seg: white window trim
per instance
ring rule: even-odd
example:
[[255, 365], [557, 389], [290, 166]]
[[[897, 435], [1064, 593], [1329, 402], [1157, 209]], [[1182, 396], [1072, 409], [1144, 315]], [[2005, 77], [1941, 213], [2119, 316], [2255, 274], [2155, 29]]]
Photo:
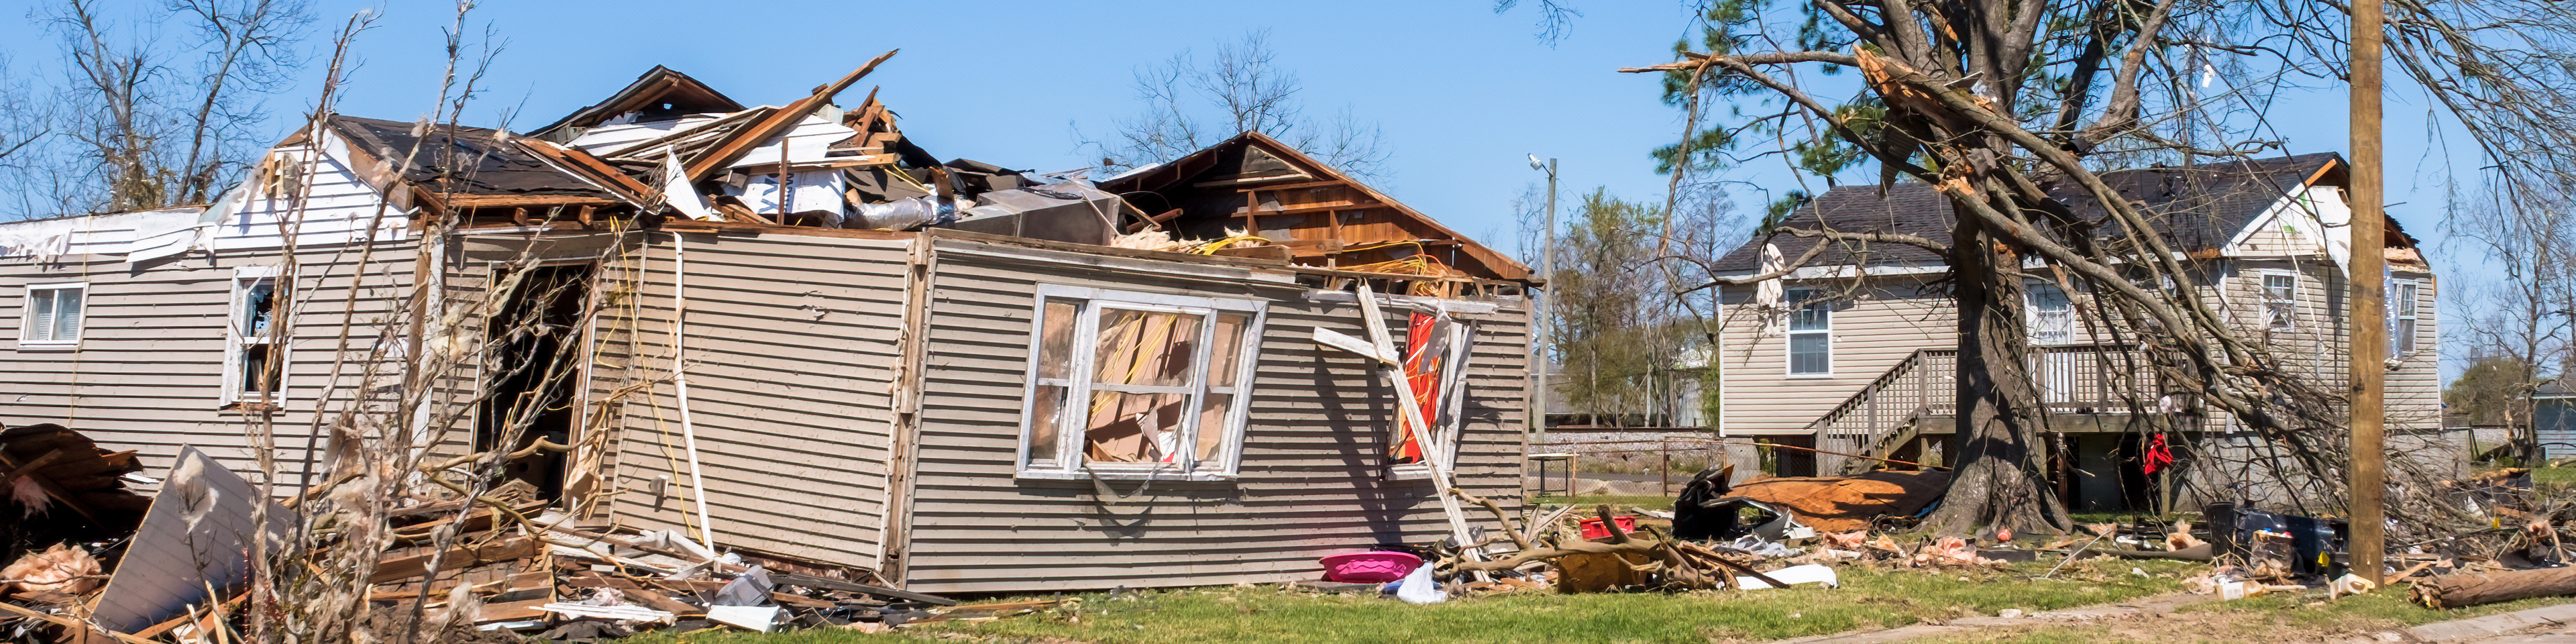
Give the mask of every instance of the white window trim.
[[[2266, 331], [2277, 329], [2296, 332], [2302, 328], [2301, 301], [2304, 292], [2299, 272], [2292, 270], [2266, 269], [2255, 272], [2258, 309], [2256, 322], [2261, 325], [2259, 330]], [[2285, 315], [2287, 323], [2278, 327], [2273, 326], [2268, 316], [2273, 301], [2269, 280], [2275, 276], [2288, 278], [2290, 288], [2288, 296], [2289, 307]]]
[[[1789, 379], [1834, 379], [1833, 357], [1834, 331], [1833, 314], [1830, 300], [1822, 296], [1823, 290], [1815, 287], [1791, 287], [1783, 290], [1783, 316], [1781, 322], [1783, 345], [1783, 365], [1785, 377]], [[1803, 334], [1820, 334], [1824, 337], [1826, 349], [1825, 371], [1820, 373], [1796, 373], [1794, 346], [1796, 337]], [[1802, 291], [1816, 294], [1814, 301], [1825, 301], [1824, 330], [1798, 330], [1794, 328], [1794, 316], [1807, 304], [1799, 301], [1795, 294]]]
[[2415, 341], [2415, 337], [2421, 334], [2420, 302], [2422, 295], [2423, 282], [2412, 278], [2395, 278], [2390, 281], [2390, 295], [2403, 297], [2392, 297], [2392, 301], [2384, 304], [2389, 307], [2392, 331], [2405, 328], [2400, 322], [2413, 321], [2417, 328], [2401, 335], [2393, 333], [2389, 340], [2392, 351], [2399, 360], [2409, 359], [2424, 348], [2423, 343]]
[[[18, 339], [19, 347], [33, 349], [61, 349], [78, 347], [91, 324], [87, 309], [90, 299], [90, 282], [53, 282], [27, 284], [22, 299], [22, 311]], [[74, 290], [80, 291], [78, 316], [80, 320], [72, 338], [39, 340], [31, 339], [34, 331], [34, 303], [38, 292]]]
[[285, 290], [278, 281], [279, 269], [274, 266], [250, 266], [236, 268], [229, 282], [227, 313], [223, 323], [225, 360], [218, 406], [229, 407], [245, 402], [246, 377], [242, 371], [247, 346], [254, 343], [264, 343], [271, 346], [271, 361], [280, 365], [279, 385], [268, 402], [272, 404], [283, 404], [287, 394], [285, 365], [290, 364], [287, 360], [287, 343], [283, 341], [284, 329], [277, 318], [271, 320], [270, 337], [264, 340], [245, 339], [240, 327], [245, 311], [246, 285], [267, 279], [272, 285], [272, 297], [286, 297]]
[[[2026, 339], [2031, 346], [2068, 346], [2082, 343], [2079, 332], [2082, 326], [2077, 319], [2078, 305], [2073, 293], [2069, 293], [2053, 282], [2031, 281], [2025, 284], [2023, 302]], [[2056, 291], [2066, 305], [2065, 334], [2063, 339], [2053, 342], [2042, 342], [2040, 338], [2040, 316], [2036, 298], [2042, 289]]]
[[[1015, 455], [1015, 478], [1023, 480], [1130, 480], [1231, 481], [1239, 472], [1250, 398], [1266, 320], [1266, 302], [1121, 291], [1040, 283], [1033, 299], [1019, 432]], [[1059, 426], [1054, 468], [1037, 468], [1030, 452], [1038, 419], [1036, 415], [1045, 308], [1050, 299], [1082, 300], [1070, 346], [1075, 347], [1067, 372], [1072, 378], [1065, 398], [1068, 402], [1089, 400], [1092, 352], [1078, 349], [1097, 346], [1100, 305], [1129, 310], [1157, 310], [1203, 314], [1202, 333], [1213, 336], [1218, 311], [1250, 313], [1241, 345], [1232, 403], [1227, 415], [1214, 471], [1203, 469], [1204, 461], [1151, 465], [1092, 465], [1081, 462], [1083, 433]], [[1215, 342], [1202, 342], [1196, 358], [1201, 378], [1192, 388], [1192, 406], [1211, 392], [1205, 377]], [[1183, 414], [1185, 433], [1175, 444], [1194, 445], [1199, 431], [1197, 413]]]

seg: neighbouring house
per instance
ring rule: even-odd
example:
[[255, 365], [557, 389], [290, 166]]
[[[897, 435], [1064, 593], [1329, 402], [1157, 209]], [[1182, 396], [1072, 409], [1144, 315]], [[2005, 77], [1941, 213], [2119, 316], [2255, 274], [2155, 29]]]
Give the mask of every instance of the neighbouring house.
[[[1790, 268], [1785, 278], [1724, 289], [1724, 333], [1719, 343], [1718, 432], [1849, 454], [1935, 460], [1953, 431], [1957, 334], [1944, 259], [1915, 246], [1834, 243], [1800, 267], [1785, 266], [1821, 241], [1782, 236], [1746, 242], [1715, 264], [1720, 273], [1744, 278]], [[2237, 333], [2268, 348], [2283, 368], [2326, 391], [2340, 391], [2347, 376], [2346, 261], [2346, 162], [2329, 153], [2106, 173], [2104, 179], [2144, 206], [2208, 303]], [[2044, 436], [2059, 494], [2074, 508], [2107, 510], [2277, 494], [2263, 442], [2227, 413], [2164, 397], [2153, 379], [2150, 356], [2113, 337], [2079, 277], [2072, 293], [2052, 281], [2030, 280], [2025, 304], [2034, 379], [2048, 405], [2050, 433]], [[2418, 456], [2422, 466], [2455, 471], [2466, 448], [2439, 423], [2437, 281], [2416, 243], [2391, 218], [2382, 252], [2388, 261], [2389, 319], [2366, 321], [2392, 330], [2385, 410], [2393, 447]], [[1948, 240], [1952, 218], [1947, 200], [1929, 185], [1839, 186], [1795, 210], [1785, 225], [1852, 231], [1884, 231]], [[1783, 474], [1830, 473], [1872, 462], [1777, 449], [1775, 470]], [[2180, 462], [2149, 475], [2142, 459], [2161, 440]], [[2158, 438], [2146, 414], [2167, 414], [2177, 435]], [[2077, 212], [2101, 217], [2099, 206], [2070, 199]]]
[[[2550, 378], [2539, 385], [2531, 396], [2532, 410], [2532, 431], [2536, 439], [2540, 457], [2545, 460], [2576, 458], [2576, 389], [2571, 389], [2566, 378]], [[2509, 443], [2510, 439], [2501, 432], [2492, 437], [2482, 432], [2477, 435], [2482, 450], [2490, 450]]]
[[[554, 443], [573, 449], [510, 460], [486, 482], [517, 481], [593, 526], [679, 530], [723, 547], [843, 569], [929, 592], [1039, 591], [1274, 581], [1313, 575], [1317, 556], [1384, 543], [1422, 543], [1453, 533], [1436, 497], [1438, 480], [1519, 508], [1527, 411], [1528, 269], [1298, 152], [1256, 133], [1102, 182], [934, 157], [903, 135], [874, 91], [855, 109], [831, 103], [859, 74], [782, 106], [745, 106], [685, 75], [658, 67], [615, 95], [530, 134], [327, 115], [278, 144], [239, 185], [211, 206], [0, 223], [0, 384], [0, 424], [63, 423], [162, 470], [188, 445], [293, 494], [350, 477], [349, 455], [392, 436], [432, 441], [437, 458]], [[1331, 333], [1399, 347], [1401, 359], [1318, 344]], [[1424, 427], [1400, 419], [1398, 385], [1418, 395]], [[1373, 335], [1359, 298], [1373, 288], [1386, 317]]]

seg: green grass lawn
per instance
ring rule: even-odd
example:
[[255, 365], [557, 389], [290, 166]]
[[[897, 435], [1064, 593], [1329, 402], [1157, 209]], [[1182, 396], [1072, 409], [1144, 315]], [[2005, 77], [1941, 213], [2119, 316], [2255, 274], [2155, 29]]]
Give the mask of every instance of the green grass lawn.
[[764, 635], [717, 631], [639, 636], [637, 644], [783, 644], [959, 640], [1094, 644], [1379, 642], [1413, 644], [1468, 643], [1705, 643], [1713, 641], [1763, 641], [1993, 613], [2006, 608], [2040, 611], [2111, 602], [2177, 590], [2192, 567], [2181, 563], [2094, 560], [2077, 563], [2050, 580], [2035, 579], [2055, 561], [2021, 564], [2000, 572], [1881, 571], [1858, 567], [1843, 567], [1843, 588], [1802, 587], [1784, 590], [1568, 595], [1532, 592], [1466, 598], [1420, 607], [1379, 596], [1319, 595], [1266, 586], [1153, 591], [1114, 598], [1084, 594], [1074, 609], [988, 621], [927, 624], [892, 634], [868, 635], [836, 629]]

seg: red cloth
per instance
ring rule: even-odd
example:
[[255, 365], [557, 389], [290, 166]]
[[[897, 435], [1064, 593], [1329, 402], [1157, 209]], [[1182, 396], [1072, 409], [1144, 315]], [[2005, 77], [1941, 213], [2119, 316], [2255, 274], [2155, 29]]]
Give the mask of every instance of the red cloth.
[[[1438, 320], [1436, 316], [1415, 312], [1409, 319], [1403, 368], [1408, 385], [1427, 423], [1438, 417], [1438, 396], [1442, 363], [1447, 355], [1432, 349]], [[1408, 417], [1399, 410], [1397, 420], [1399, 428], [1398, 440], [1392, 449], [1396, 462], [1405, 463], [1421, 462], [1423, 457], [1417, 428], [1413, 427]]]
[[2173, 466], [2176, 460], [2164, 434], [2159, 433], [2150, 437], [2145, 449], [2143, 469], [2146, 474], [2153, 475], [2161, 469]]

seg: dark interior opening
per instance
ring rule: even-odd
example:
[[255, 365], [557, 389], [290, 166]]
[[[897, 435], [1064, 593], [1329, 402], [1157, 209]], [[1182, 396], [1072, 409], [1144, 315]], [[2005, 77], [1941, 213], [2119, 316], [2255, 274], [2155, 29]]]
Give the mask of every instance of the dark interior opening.
[[[474, 449], [479, 452], [506, 448], [516, 452], [540, 439], [570, 445], [577, 418], [578, 389], [582, 384], [583, 313], [594, 268], [586, 264], [527, 268], [525, 278], [503, 296], [508, 300], [487, 326], [487, 393], [478, 413]], [[541, 452], [506, 462], [494, 484], [518, 479], [536, 487], [540, 499], [553, 500], [562, 494], [567, 454]], [[496, 285], [511, 282], [509, 273], [494, 276]]]

